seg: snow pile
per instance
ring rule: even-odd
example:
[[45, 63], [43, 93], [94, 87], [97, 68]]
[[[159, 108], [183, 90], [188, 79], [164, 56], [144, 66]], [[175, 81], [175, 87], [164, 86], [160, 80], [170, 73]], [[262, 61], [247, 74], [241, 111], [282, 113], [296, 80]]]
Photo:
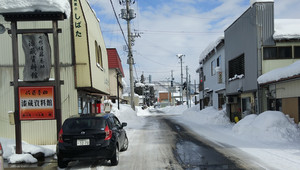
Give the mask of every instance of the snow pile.
[[275, 32], [273, 36], [274, 40], [291, 39], [300, 39], [300, 19], [275, 19], [274, 22], [275, 22], [274, 26]]
[[191, 122], [201, 124], [220, 125], [227, 125], [231, 124], [229, 119], [226, 115], [226, 114], [225, 110], [221, 110], [219, 111], [215, 109], [212, 107], [208, 107], [200, 111], [199, 109], [199, 105], [196, 105], [184, 111], [183, 114], [182, 118]]
[[282, 142], [295, 141], [300, 139], [300, 131], [296, 124], [285, 115], [281, 112], [277, 111], [267, 111], [257, 115], [253, 114], [247, 116], [241, 120], [232, 128], [233, 132], [244, 137], [254, 140], [258, 140], [266, 142]]
[[205, 60], [205, 58], [211, 51], [215, 50], [218, 45], [223, 41], [224, 41], [224, 36], [219, 37], [216, 41], [215, 41], [209, 44], [203, 51], [200, 55], [200, 63], [204, 58]]
[[168, 106], [161, 108], [158, 109], [159, 111], [169, 115], [175, 115], [182, 114], [184, 110], [185, 111], [187, 108], [187, 106], [185, 105], [179, 105], [177, 106]]
[[23, 162], [30, 163], [36, 163], [37, 161], [38, 160], [31, 155], [33, 154], [40, 153], [38, 152], [44, 153], [45, 157], [47, 157], [51, 156], [55, 154], [55, 149], [46, 148], [48, 147], [46, 146], [41, 146], [29, 144], [23, 141], [22, 144], [22, 148], [23, 154], [16, 154], [15, 151], [16, 143], [15, 145], [15, 140], [13, 139], [0, 138], [0, 141], [2, 145], [4, 153], [3, 157], [8, 160], [9, 163], [19, 163]]
[[262, 84], [274, 81], [277, 81], [281, 79], [288, 78], [298, 75], [300, 75], [300, 61], [297, 61], [292, 64], [288, 66], [276, 69], [275, 69], [260, 76], [257, 80], [259, 84]]
[[68, 18], [69, 18], [71, 10], [70, 5], [68, 0], [25, 0], [27, 1], [21, 0], [0, 0], [0, 13], [11, 13], [30, 12], [38, 11], [47, 12], [61, 12], [65, 13]]
[[143, 83], [139, 83], [141, 82], [137, 83], [134, 85], [137, 87], [145, 87], [145, 84]]
[[117, 116], [121, 122], [125, 122], [127, 123], [127, 127], [125, 128], [134, 129], [138, 128], [142, 126], [144, 121], [143, 118], [144, 117], [140, 117], [137, 115], [137, 111], [140, 112], [140, 108], [139, 110], [136, 106], [136, 111], [133, 110], [130, 105], [120, 104], [120, 110], [118, 110], [118, 105], [113, 103], [111, 112]]
[[31, 154], [15, 154], [11, 155], [8, 159], [8, 162], [11, 163], [23, 163], [21, 162], [30, 163], [36, 163], [37, 161], [36, 157], [35, 159]]
[[239, 75], [235, 74], [234, 77], [227, 79], [230, 81], [237, 80], [235, 79], [240, 79], [244, 78], [244, 74]]

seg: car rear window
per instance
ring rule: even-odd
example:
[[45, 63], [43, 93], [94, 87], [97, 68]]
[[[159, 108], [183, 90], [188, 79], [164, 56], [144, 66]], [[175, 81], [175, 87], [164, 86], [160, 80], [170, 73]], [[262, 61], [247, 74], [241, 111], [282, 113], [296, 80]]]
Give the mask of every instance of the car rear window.
[[64, 122], [63, 127], [63, 131], [66, 132], [71, 132], [84, 130], [88, 130], [97, 129], [104, 130], [106, 123], [105, 125], [105, 120], [102, 118], [79, 118], [77, 119], [68, 119]]

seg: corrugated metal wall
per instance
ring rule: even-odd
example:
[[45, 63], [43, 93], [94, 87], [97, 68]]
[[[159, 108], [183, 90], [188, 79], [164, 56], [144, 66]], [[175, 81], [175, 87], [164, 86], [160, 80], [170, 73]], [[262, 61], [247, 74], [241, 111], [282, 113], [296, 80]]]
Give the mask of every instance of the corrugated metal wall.
[[[13, 88], [8, 83], [13, 80], [12, 60], [11, 38], [6, 31], [4, 34], [0, 34], [0, 108], [0, 136], [7, 138], [15, 138], [14, 125], [9, 125], [8, 111], [14, 111], [14, 103]], [[71, 29], [69, 19], [64, 21], [59, 21], [59, 28], [62, 28], [62, 32], [59, 36], [60, 62], [62, 66], [60, 71], [61, 75], [61, 80], [64, 80], [64, 85], [61, 86], [62, 116], [63, 120], [72, 115], [78, 114], [77, 93], [74, 84], [74, 66], [72, 65], [71, 40]], [[44, 120], [42, 121], [22, 121], [22, 139], [32, 144], [56, 144], [56, 120]], [[18, 28], [52, 28], [52, 22], [23, 22], [18, 24]], [[21, 43], [22, 39], [20, 34], [19, 37], [19, 58], [20, 66], [23, 66], [25, 59]], [[0, 16], [0, 22], [5, 24], [6, 29], [10, 27], [10, 23], [5, 22], [2, 16]], [[49, 33], [49, 40], [52, 47], [52, 35]], [[20, 68], [20, 78], [22, 80], [23, 68]], [[52, 67], [51, 77], [54, 77], [53, 69]], [[52, 50], [52, 65], [54, 59]]]
[[[226, 77], [227, 75], [226, 84], [226, 94], [232, 94], [237, 93], [237, 89], [242, 87], [244, 91], [257, 91], [257, 82], [258, 72], [261, 68], [261, 59], [258, 59], [258, 57], [261, 53], [259, 46], [260, 42], [266, 45], [274, 44], [272, 37], [274, 30], [274, 24], [273, 3], [257, 3], [252, 7], [251, 7], [242, 15], [230, 26], [225, 30], [225, 39]], [[228, 74], [229, 66], [227, 62], [243, 54], [245, 55], [245, 78], [228, 82]]]

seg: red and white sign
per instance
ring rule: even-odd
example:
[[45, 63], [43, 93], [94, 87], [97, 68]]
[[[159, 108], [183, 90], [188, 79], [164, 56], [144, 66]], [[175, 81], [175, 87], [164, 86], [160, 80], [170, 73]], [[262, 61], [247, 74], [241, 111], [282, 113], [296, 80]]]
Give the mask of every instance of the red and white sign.
[[19, 104], [20, 120], [40, 120], [51, 119], [55, 119], [55, 115], [54, 96], [54, 87], [52, 86], [42, 86], [40, 87], [19, 87]]

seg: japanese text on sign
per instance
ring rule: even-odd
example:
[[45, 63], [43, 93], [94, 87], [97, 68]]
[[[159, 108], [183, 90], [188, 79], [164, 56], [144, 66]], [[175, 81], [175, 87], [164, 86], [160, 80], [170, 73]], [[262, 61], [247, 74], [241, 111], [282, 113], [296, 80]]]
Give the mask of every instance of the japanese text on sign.
[[54, 113], [55, 115], [54, 108], [55, 110], [54, 103], [54, 88], [51, 86], [47, 86], [43, 87], [19, 87], [19, 100], [20, 116], [20, 120], [36, 120], [49, 119], [53, 119], [55, 118]]
[[74, 16], [74, 29], [75, 37], [80, 37], [84, 36], [82, 34], [82, 23], [83, 25], [82, 17], [82, 13], [79, 0], [73, 0]]
[[48, 80], [50, 76], [51, 62], [51, 51], [48, 38], [47, 35], [43, 34], [23, 34], [22, 37], [23, 44], [23, 48], [25, 55], [25, 65], [23, 73], [24, 75], [24, 81], [43, 81]]

